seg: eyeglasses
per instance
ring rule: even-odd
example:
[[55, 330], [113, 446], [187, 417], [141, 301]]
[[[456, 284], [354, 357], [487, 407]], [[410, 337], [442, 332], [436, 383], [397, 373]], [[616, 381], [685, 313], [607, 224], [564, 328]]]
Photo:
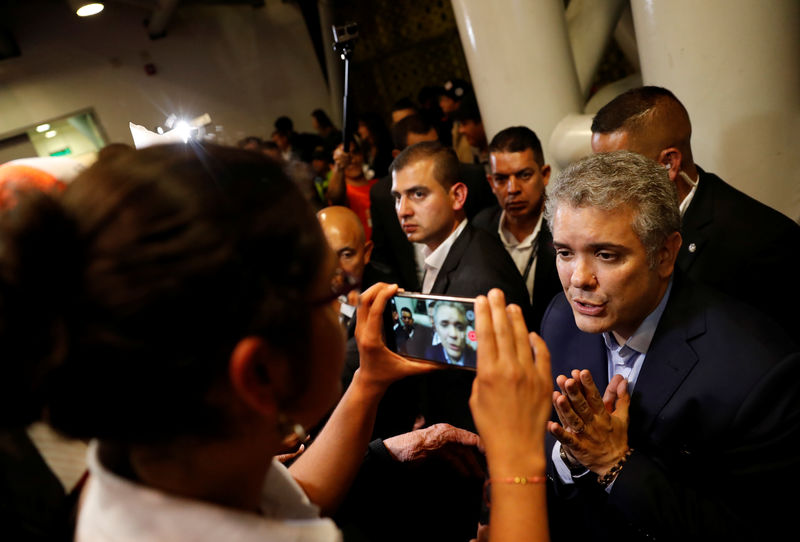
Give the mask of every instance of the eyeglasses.
[[318, 299], [311, 302], [311, 306], [318, 306], [328, 304], [338, 299], [342, 298], [346, 299], [348, 294], [352, 291], [360, 287], [360, 282], [354, 277], [344, 272], [341, 268], [337, 268], [334, 273], [330, 283], [330, 293]]

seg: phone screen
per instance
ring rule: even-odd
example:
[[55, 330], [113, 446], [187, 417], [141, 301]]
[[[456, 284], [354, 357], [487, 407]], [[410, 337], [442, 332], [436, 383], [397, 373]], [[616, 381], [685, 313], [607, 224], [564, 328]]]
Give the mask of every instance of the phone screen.
[[474, 299], [409, 293], [400, 293], [393, 297], [387, 307], [386, 329], [385, 334], [387, 346], [394, 351], [407, 357], [463, 369], [475, 370], [477, 346], [475, 326]]

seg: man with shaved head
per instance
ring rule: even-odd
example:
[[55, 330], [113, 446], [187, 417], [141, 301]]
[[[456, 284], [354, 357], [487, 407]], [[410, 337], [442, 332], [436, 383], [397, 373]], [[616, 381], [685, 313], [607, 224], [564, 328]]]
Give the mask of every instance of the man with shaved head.
[[674, 94], [667, 89], [647, 85], [621, 94], [598, 111], [592, 123], [592, 148], [595, 153], [629, 149], [663, 164], [678, 193], [683, 240], [676, 266], [694, 280], [713, 287], [760, 309], [790, 332], [795, 333], [800, 325], [800, 319], [795, 308], [799, 299], [794, 287], [776, 294], [770, 286], [772, 276], [794, 275], [800, 267], [800, 226], [789, 218], [737, 190], [712, 173], [706, 172], [695, 164], [690, 143], [692, 128], [687, 110]]
[[[353, 285], [362, 285], [365, 269], [369, 262], [372, 249], [372, 242], [367, 239], [361, 222], [355, 212], [345, 206], [331, 206], [318, 211], [317, 216], [328, 243], [338, 258], [338, 271], [335, 280], [348, 282]], [[346, 299], [340, 299], [340, 319], [347, 325], [354, 314], [358, 296], [358, 290], [352, 290]]]

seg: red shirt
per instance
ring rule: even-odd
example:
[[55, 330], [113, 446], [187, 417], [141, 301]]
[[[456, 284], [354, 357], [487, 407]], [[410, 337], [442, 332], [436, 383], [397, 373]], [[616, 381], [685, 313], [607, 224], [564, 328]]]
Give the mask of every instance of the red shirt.
[[349, 208], [354, 211], [359, 218], [364, 228], [367, 240], [371, 240], [371, 234], [372, 224], [370, 212], [370, 202], [369, 193], [371, 188], [377, 181], [377, 179], [373, 179], [362, 185], [356, 186], [346, 183], [346, 194]]

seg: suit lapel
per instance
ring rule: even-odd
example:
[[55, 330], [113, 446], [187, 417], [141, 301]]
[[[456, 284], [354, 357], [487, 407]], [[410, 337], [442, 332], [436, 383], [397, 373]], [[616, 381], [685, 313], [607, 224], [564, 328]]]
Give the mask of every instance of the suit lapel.
[[468, 223], [463, 231], [455, 240], [449, 251], [433, 285], [430, 293], [434, 294], [443, 295], [447, 294], [448, 289], [450, 282], [450, 275], [458, 266], [470, 242], [473, 235], [472, 227]]
[[665, 405], [682, 383], [698, 361], [697, 355], [690, 343], [692, 339], [705, 332], [705, 314], [703, 310], [697, 310], [692, 300], [691, 287], [685, 288], [681, 291], [677, 279], [673, 286], [672, 293], [647, 354], [632, 396], [630, 434], [633, 441], [638, 435], [647, 434], [652, 424]]

